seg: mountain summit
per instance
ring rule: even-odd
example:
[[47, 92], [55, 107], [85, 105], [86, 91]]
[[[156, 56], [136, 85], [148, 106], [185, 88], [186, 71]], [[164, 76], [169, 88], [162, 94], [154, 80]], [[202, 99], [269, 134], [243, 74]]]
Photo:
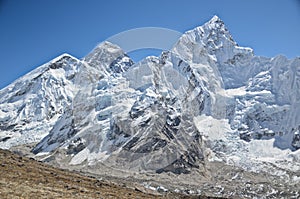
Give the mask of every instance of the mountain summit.
[[[106, 172], [119, 177], [137, 175], [142, 178], [148, 179], [147, 175], [153, 175], [153, 179], [170, 179], [176, 175], [179, 181], [171, 183], [196, 185], [215, 176], [214, 165], [225, 164], [224, 168], [234, 166], [245, 171], [259, 173], [289, 184], [291, 190], [299, 184], [300, 154], [300, 112], [299, 107], [300, 91], [300, 58], [289, 60], [283, 56], [272, 58], [256, 56], [250, 48], [237, 46], [222, 20], [215, 16], [209, 22], [183, 34], [170, 50], [162, 53], [160, 57], [150, 56], [137, 63], [133, 62], [120, 47], [106, 41], [98, 45], [94, 50], [81, 60], [65, 54], [39, 67], [0, 91], [0, 147], [13, 150], [24, 148], [29, 145], [33, 157], [60, 167], [78, 170], [100, 175]], [[259, 180], [249, 178], [253, 183], [247, 193], [261, 185], [266, 190], [264, 196], [280, 196], [276, 184], [267, 185]], [[240, 173], [230, 177], [230, 183], [245, 183]], [[231, 191], [220, 185], [229, 197]], [[185, 181], [184, 175], [189, 176], [190, 182]]]

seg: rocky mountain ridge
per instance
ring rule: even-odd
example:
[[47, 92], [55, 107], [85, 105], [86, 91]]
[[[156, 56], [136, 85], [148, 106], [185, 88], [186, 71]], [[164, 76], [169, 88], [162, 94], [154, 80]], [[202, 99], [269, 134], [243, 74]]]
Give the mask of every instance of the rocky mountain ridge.
[[183, 34], [171, 50], [162, 53], [160, 57], [148, 57], [135, 64], [121, 48], [108, 42], [101, 43], [94, 50], [81, 60], [65, 54], [36, 69], [0, 91], [0, 148], [7, 148], [34, 143], [32, 150], [34, 157], [61, 167], [70, 167], [80, 170], [95, 168], [94, 172], [102, 166], [122, 171], [154, 173], [158, 175], [171, 173], [176, 175], [195, 174], [202, 176], [207, 167], [207, 162], [218, 162], [239, 167], [252, 172], [267, 172], [280, 178], [284, 182], [293, 181], [292, 183], [300, 182], [297, 175], [289, 175], [300, 170], [299, 103], [299, 78], [300, 58], [289, 60], [283, 56], [272, 58], [256, 56], [252, 49], [239, 46], [233, 39], [222, 20], [216, 16], [207, 23]]

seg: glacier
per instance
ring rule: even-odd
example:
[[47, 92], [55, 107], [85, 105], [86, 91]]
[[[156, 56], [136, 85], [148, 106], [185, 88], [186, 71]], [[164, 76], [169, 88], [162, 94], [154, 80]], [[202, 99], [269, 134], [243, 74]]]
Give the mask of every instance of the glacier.
[[104, 168], [119, 171], [160, 175], [190, 175], [208, 172], [208, 165], [214, 163], [232, 166], [256, 173], [262, 172], [275, 176], [297, 188], [300, 181], [300, 133], [300, 57], [289, 59], [281, 55], [270, 58], [255, 55], [251, 48], [239, 46], [234, 40], [222, 20], [215, 15], [210, 21], [183, 34], [170, 50], [162, 53], [160, 57], [150, 56], [135, 64], [120, 47], [107, 41], [101, 43], [82, 59], [78, 59], [68, 54], [64, 54], [30, 72], [0, 91], [0, 147], [13, 150], [22, 146], [30, 146], [31, 155], [36, 158], [63, 168], [72, 168], [97, 173]]

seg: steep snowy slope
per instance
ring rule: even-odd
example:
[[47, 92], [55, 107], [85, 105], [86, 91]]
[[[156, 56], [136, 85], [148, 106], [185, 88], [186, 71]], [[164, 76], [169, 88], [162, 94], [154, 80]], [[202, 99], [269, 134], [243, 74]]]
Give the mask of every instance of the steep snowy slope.
[[[74, 100], [72, 113], [67, 113], [49, 135], [34, 149], [35, 153], [50, 151], [57, 148], [58, 142], [61, 150], [69, 154], [70, 164], [80, 164], [86, 161], [90, 164], [95, 164], [100, 161], [105, 161], [106, 164], [116, 167], [121, 165], [125, 168], [148, 170], [154, 170], [158, 172], [169, 171], [176, 173], [187, 173], [191, 167], [199, 167], [203, 159], [201, 137], [194, 125], [192, 119], [194, 115], [198, 115], [210, 104], [204, 105], [209, 96], [200, 86], [200, 79], [196, 78], [190, 66], [182, 60], [177, 59], [176, 67], [166, 58], [170, 55], [166, 54], [164, 58], [149, 57], [137, 64], [132, 66], [120, 76], [107, 76], [100, 80], [97, 85], [87, 92], [77, 94]], [[60, 128], [67, 123], [71, 128]]]
[[[298, 93], [299, 75], [297, 71], [300, 66], [299, 58], [289, 60], [283, 56], [278, 56], [274, 58], [266, 58], [253, 55], [253, 51], [249, 48], [239, 47], [233, 40], [223, 22], [218, 17], [214, 17], [211, 21], [186, 33], [182, 36], [174, 47], [173, 51], [186, 60], [191, 60], [195, 63], [199, 62], [208, 63], [216, 71], [220, 74], [225, 90], [220, 90], [214, 93], [225, 97], [226, 101], [222, 100], [226, 115], [222, 118], [227, 118], [231, 128], [231, 131], [224, 131], [225, 123], [221, 125], [213, 119], [205, 120], [211, 122], [212, 128], [219, 129], [220, 140], [216, 140], [208, 135], [208, 138], [213, 140], [211, 148], [222, 156], [222, 152], [229, 155], [225, 157], [226, 162], [234, 158], [237, 165], [241, 164], [248, 168], [252, 165], [251, 161], [255, 162], [258, 157], [263, 156], [262, 160], [266, 160], [266, 156], [272, 159], [271, 163], [286, 161], [297, 166], [293, 168], [299, 169], [299, 152], [291, 152], [299, 148], [299, 97]], [[239, 138], [247, 141], [252, 143], [247, 143], [241, 142]], [[262, 151], [271, 151], [263, 155]], [[219, 145], [221, 143], [225, 144], [225, 148]], [[249, 156], [254, 158], [248, 162]], [[249, 152], [249, 147], [254, 151]]]
[[[111, 101], [109, 97], [117, 97], [117, 93], [113, 96], [114, 93], [103, 92], [103, 95], [96, 96], [99, 89], [103, 88], [106, 89], [117, 85], [118, 73], [123, 70], [125, 70], [133, 64], [132, 60], [124, 54], [124, 52], [117, 46], [107, 42], [103, 42], [96, 47], [88, 56], [83, 59], [84, 66], [78, 74], [75, 83], [80, 88], [72, 100], [72, 105], [66, 110], [64, 115], [59, 119], [56, 126], [52, 129], [50, 133], [42, 142], [38, 144], [34, 151], [51, 151], [67, 140], [79, 131], [95, 131], [95, 133], [100, 133], [99, 124], [93, 122], [96, 121], [101, 120], [100, 115], [98, 117], [96, 112], [99, 111], [106, 112], [103, 110]], [[102, 59], [102, 63], [98, 61]], [[106, 116], [104, 113], [102, 117]]]
[[243, 138], [247, 140], [252, 137], [257, 138], [266, 138], [275, 137], [276, 139], [275, 146], [282, 148], [298, 148], [295, 132], [297, 132], [300, 121], [299, 118], [299, 92], [299, 77], [296, 71], [298, 66], [300, 68], [300, 59], [288, 60], [282, 56], [278, 56], [268, 61], [269, 70], [263, 71], [259, 73], [249, 80], [245, 88], [246, 95], [240, 96], [238, 100], [240, 105], [238, 112], [243, 115], [243, 118], [239, 118], [235, 117], [240, 132], [243, 131]]
[[22, 144], [26, 144], [39, 141], [48, 134], [58, 119], [63, 113], [65, 108], [71, 104], [73, 96], [77, 89], [74, 85], [74, 78], [79, 70], [80, 64], [79, 60], [67, 54], [63, 54], [55, 59], [31, 72], [0, 91], [0, 131], [0, 144], [1, 148], [8, 148], [15, 145]]
[[[96, 47], [85, 59], [81, 61], [67, 54], [64, 54], [41, 66], [22, 77], [7, 87], [0, 91], [0, 130], [0, 148], [9, 148], [13, 146], [40, 142], [42, 138], [49, 134], [54, 125], [59, 121], [64, 113], [72, 109], [74, 105], [74, 98], [78, 93], [86, 92], [102, 78], [112, 74], [107, 71], [113, 71], [114, 74], [127, 68], [134, 63], [124, 53], [120, 48], [107, 42], [103, 42]], [[95, 64], [101, 59], [101, 64]]]
[[253, 57], [253, 50], [249, 48], [241, 47], [235, 42], [221, 19], [216, 16], [214, 16], [211, 20], [202, 26], [186, 32], [173, 47], [172, 51], [181, 56], [184, 60], [188, 60], [194, 63], [207, 63], [211, 65], [217, 65], [217, 68], [214, 69], [219, 71], [223, 81], [225, 88], [229, 88], [241, 86], [249, 78], [251, 70], [259, 70], [259, 68], [249, 67], [249, 62]]
[[[89, 65], [107, 72], [97, 84], [93, 86], [89, 85], [78, 93], [74, 99], [72, 110], [65, 114], [47, 137], [34, 148], [33, 153], [50, 152], [58, 148], [63, 153], [69, 154], [63, 162], [68, 161], [71, 165], [86, 164], [95, 164], [101, 161], [110, 166], [139, 170], [153, 170], [157, 172], [170, 171], [176, 173], [187, 173], [192, 168], [200, 168], [204, 159], [203, 149], [205, 145], [202, 141], [202, 134], [197, 129], [193, 118], [202, 114], [212, 115], [217, 118], [226, 118], [226, 98], [218, 93], [223, 90], [221, 77], [218, 71], [216, 61], [207, 53], [195, 54], [193, 59], [188, 59], [175, 50], [171, 52], [164, 52], [160, 58], [150, 57], [130, 67], [124, 67], [117, 76], [108, 63], [115, 63], [109, 54], [118, 52], [118, 50], [106, 50], [104, 58], [98, 55], [104, 51], [97, 48], [84, 59]], [[211, 31], [217, 31], [218, 26], [212, 25]], [[219, 21], [214, 18], [208, 24], [213, 24]]]
[[207, 23], [183, 34], [170, 51], [162, 53], [160, 57], [148, 57], [135, 65], [119, 46], [106, 42], [101, 43], [90, 53], [80, 61], [67, 55], [62, 56], [28, 74], [0, 92], [1, 148], [7, 148], [17, 145], [38, 142], [31, 150], [36, 156], [61, 166], [98, 172], [100, 165], [122, 171], [183, 174], [194, 173], [198, 175], [206, 169], [207, 162], [219, 162], [241, 167], [247, 170], [258, 172], [263, 171], [280, 176], [279, 179], [286, 183], [290, 181], [297, 183], [298, 176], [293, 173], [300, 170], [300, 132], [299, 98], [300, 58], [289, 60], [283, 56], [272, 58], [255, 56], [252, 49], [239, 46], [232, 38], [222, 20], [215, 16]]

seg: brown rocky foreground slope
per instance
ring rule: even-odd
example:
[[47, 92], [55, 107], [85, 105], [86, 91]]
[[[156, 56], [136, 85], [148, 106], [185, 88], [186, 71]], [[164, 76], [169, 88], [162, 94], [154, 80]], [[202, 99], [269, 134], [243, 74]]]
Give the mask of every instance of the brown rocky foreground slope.
[[164, 195], [159, 195], [159, 193], [144, 193], [143, 190], [136, 188], [129, 188], [116, 184], [102, 180], [98, 180], [95, 178], [64, 170], [58, 169], [32, 159], [31, 159], [17, 155], [9, 151], [0, 149], [0, 198], [207, 198], [205, 197], [201, 197], [180, 195], [172, 193], [168, 193]]

